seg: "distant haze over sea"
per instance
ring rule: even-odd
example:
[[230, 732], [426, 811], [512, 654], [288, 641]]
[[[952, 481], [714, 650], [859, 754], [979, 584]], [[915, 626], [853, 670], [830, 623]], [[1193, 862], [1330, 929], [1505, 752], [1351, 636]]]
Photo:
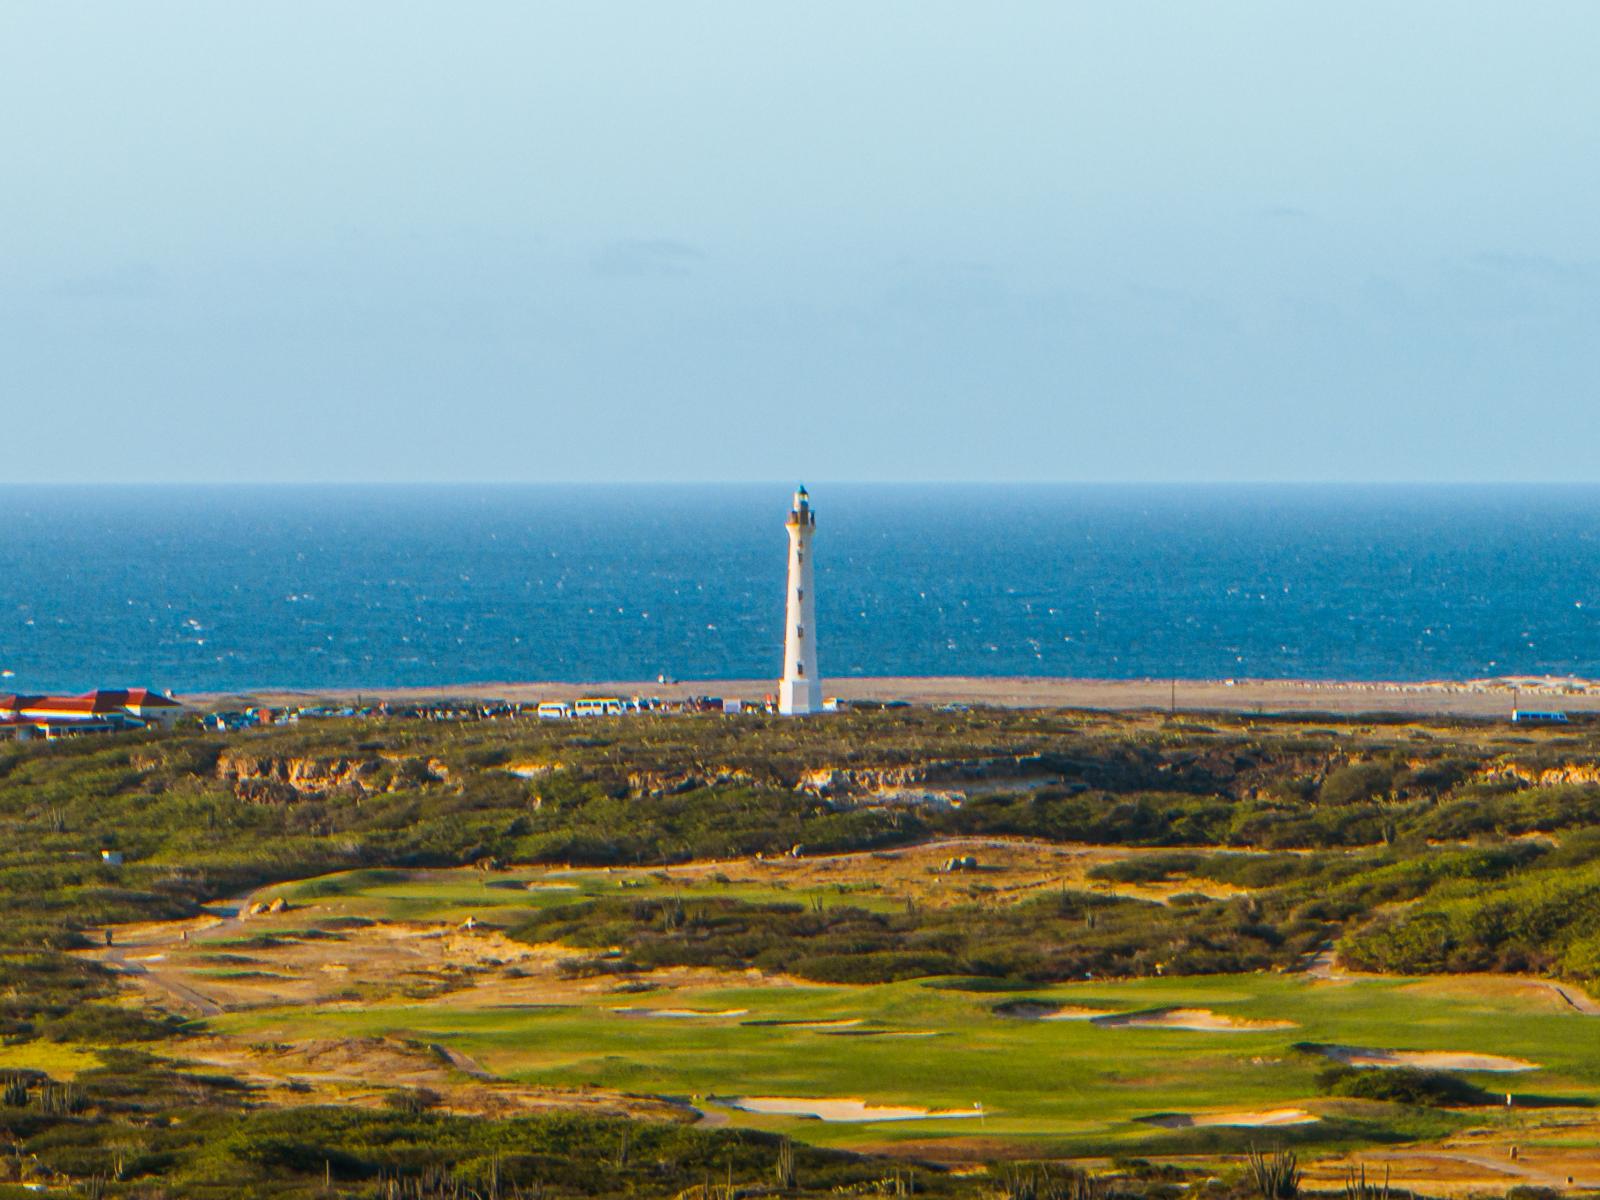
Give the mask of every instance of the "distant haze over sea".
[[[780, 671], [786, 516], [792, 482], [764, 486], [236, 487], [37, 487], [0, 489], [7, 515], [0, 532], [2, 691], [72, 689], [133, 682], [185, 691], [423, 686], [486, 681], [772, 678]], [[1600, 487], [1038, 486], [816, 486], [819, 647], [824, 678], [864, 675], [1376, 679], [1467, 678], [1510, 674], [1600, 675]]]

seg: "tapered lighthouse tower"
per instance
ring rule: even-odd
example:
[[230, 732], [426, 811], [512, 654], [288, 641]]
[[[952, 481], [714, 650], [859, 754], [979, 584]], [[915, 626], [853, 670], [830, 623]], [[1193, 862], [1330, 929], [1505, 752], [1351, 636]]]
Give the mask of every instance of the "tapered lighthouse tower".
[[802, 486], [796, 493], [786, 524], [789, 540], [784, 669], [779, 689], [779, 711], [786, 715], [800, 715], [820, 711], [822, 707], [820, 680], [818, 676], [814, 612], [815, 608], [811, 543], [815, 528], [815, 517], [806, 490]]

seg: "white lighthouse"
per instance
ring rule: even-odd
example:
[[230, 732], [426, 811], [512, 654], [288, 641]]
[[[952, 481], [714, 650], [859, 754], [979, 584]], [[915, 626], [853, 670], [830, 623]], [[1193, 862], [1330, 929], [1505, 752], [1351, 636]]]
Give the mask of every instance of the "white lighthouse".
[[815, 606], [811, 544], [815, 528], [815, 517], [806, 490], [802, 486], [796, 493], [786, 524], [789, 539], [784, 668], [779, 690], [779, 711], [786, 715], [800, 715], [820, 711], [822, 706], [820, 680], [818, 676], [814, 612]]

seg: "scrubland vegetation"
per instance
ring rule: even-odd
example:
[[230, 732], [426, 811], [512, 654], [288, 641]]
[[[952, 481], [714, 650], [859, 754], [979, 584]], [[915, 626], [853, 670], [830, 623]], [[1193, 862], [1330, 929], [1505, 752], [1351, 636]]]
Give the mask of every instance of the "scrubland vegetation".
[[[360, 868], [562, 863], [600, 867], [869, 851], [944, 838], [1024, 838], [1151, 850], [1098, 866], [1081, 886], [989, 895], [977, 885], [949, 904], [825, 902], [710, 895], [586, 896], [539, 906], [507, 932], [523, 941], [571, 946], [570, 971], [625, 975], [664, 966], [753, 968], [833, 985], [955, 976], [1021, 987], [1094, 979], [1298, 970], [1333, 946], [1348, 967], [1407, 974], [1501, 971], [1593, 982], [1600, 972], [1600, 744], [1586, 727], [1534, 732], [1471, 724], [1337, 724], [1024, 712], [925, 713], [913, 710], [785, 722], [760, 717], [638, 718], [584, 724], [337, 722], [232, 735], [139, 735], [0, 749], [0, 1068], [25, 1046], [39, 1067], [10, 1071], [0, 1096], [0, 1197], [12, 1181], [100, 1189], [103, 1195], [255, 1196], [516, 1194], [669, 1195], [691, 1188], [772, 1186], [779, 1143], [765, 1134], [560, 1114], [500, 1120], [431, 1112], [264, 1108], [238, 1083], [150, 1053], [188, 1029], [180, 1018], [124, 1001], [116, 979], [79, 954], [106, 926], [181, 917], [264, 884]], [[1344, 1073], [1324, 1080], [1329, 1093], [1408, 1110], [1472, 1102], [1474, 1085], [1457, 1080]], [[895, 1188], [884, 1163], [795, 1146], [800, 1190]], [[998, 1182], [916, 1168], [918, 1189], [989, 1195]], [[1151, 881], [1195, 888], [1158, 903], [1117, 889]], [[78, 1071], [52, 1066], [51, 1051], [93, 1050], [95, 1065]], [[101, 849], [122, 851], [123, 866], [101, 862]]]

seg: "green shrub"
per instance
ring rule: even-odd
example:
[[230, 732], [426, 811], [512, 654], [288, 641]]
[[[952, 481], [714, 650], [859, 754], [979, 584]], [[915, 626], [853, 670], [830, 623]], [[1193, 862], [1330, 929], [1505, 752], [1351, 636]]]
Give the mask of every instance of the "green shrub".
[[1376, 1069], [1365, 1069], [1336, 1066], [1319, 1073], [1318, 1084], [1324, 1094], [1429, 1107], [1456, 1107], [1477, 1106], [1493, 1103], [1494, 1098], [1474, 1083], [1446, 1072], [1405, 1067]]

